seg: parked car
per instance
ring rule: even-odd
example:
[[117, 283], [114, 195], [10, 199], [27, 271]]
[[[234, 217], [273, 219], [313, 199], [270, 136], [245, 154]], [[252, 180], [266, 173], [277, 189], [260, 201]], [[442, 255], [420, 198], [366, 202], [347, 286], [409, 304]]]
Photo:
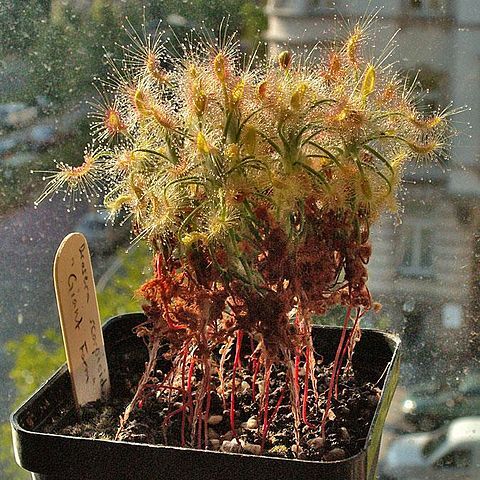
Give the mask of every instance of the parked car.
[[480, 476], [480, 416], [458, 418], [446, 426], [432, 432], [417, 433], [404, 435], [393, 441], [385, 456], [380, 460], [378, 471], [380, 480], [478, 480]]
[[0, 125], [6, 127], [13, 127], [10, 123], [9, 118], [11, 115], [26, 109], [29, 107], [25, 103], [17, 102], [8, 103], [0, 104]]
[[480, 373], [473, 373], [464, 377], [455, 388], [447, 385], [442, 386], [437, 384], [425, 384], [410, 391], [403, 403], [402, 408], [406, 422], [414, 425], [421, 430], [426, 431], [439, 427], [449, 421], [459, 417], [480, 414]]
[[29, 142], [32, 148], [38, 151], [45, 149], [55, 144], [56, 139], [56, 135], [54, 127], [50, 125], [37, 125], [31, 128]]
[[0, 139], [0, 156], [2, 156], [8, 154], [13, 151], [17, 147], [19, 143], [16, 137], [12, 136]]
[[10, 129], [22, 127], [32, 123], [38, 117], [38, 110], [36, 106], [29, 106], [24, 103], [17, 102], [19, 103], [8, 103], [0, 105], [0, 125]]
[[129, 226], [127, 221], [124, 226], [115, 225], [114, 227], [108, 217], [108, 213], [103, 209], [98, 211], [91, 211], [84, 214], [76, 225], [74, 230], [81, 233], [86, 237], [90, 251], [94, 254], [103, 255], [107, 255], [111, 253], [119, 246], [128, 242], [129, 234]]
[[21, 152], [16, 152], [7, 156], [2, 159], [2, 165], [6, 168], [16, 169], [20, 167], [31, 163], [39, 157], [35, 153], [23, 151], [19, 151]]

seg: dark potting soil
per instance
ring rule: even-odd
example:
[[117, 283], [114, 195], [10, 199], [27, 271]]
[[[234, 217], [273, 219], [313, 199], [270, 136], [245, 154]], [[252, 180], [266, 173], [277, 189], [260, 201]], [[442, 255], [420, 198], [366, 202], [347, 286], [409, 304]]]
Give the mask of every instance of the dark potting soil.
[[[277, 457], [324, 461], [339, 460], [353, 456], [364, 447], [370, 425], [382, 391], [372, 383], [362, 383], [353, 376], [340, 375], [337, 398], [332, 398], [330, 412], [323, 438], [321, 431], [322, 414], [326, 404], [331, 366], [316, 365], [317, 386], [318, 396], [316, 401], [310, 384], [306, 411], [308, 426], [301, 419], [297, 445], [289, 392], [284, 388], [286, 373], [280, 368], [273, 368], [271, 373], [268, 418], [270, 425], [262, 448], [263, 437], [264, 409], [260, 410], [258, 390], [262, 388], [262, 375], [257, 376], [256, 392], [252, 392], [252, 375], [245, 364], [242, 375], [237, 374], [235, 409], [235, 432], [231, 430], [229, 405], [231, 396], [227, 395], [226, 404], [218, 393], [212, 388], [207, 433], [200, 431], [200, 440], [204, 446], [205, 437], [209, 437], [207, 449], [250, 454], [262, 454]], [[59, 412], [41, 427], [43, 432], [100, 439], [114, 439], [118, 429], [120, 417], [133, 397], [144, 361], [143, 355], [130, 353], [114, 356], [109, 360], [113, 395], [108, 401], [99, 401], [84, 406], [78, 414], [71, 412]], [[119, 437], [120, 441], [177, 446], [182, 446], [182, 394], [172, 394], [170, 404], [154, 394], [145, 399], [131, 414]], [[185, 426], [183, 446], [197, 447], [198, 435], [193, 438]], [[300, 410], [303, 402], [303, 377], [300, 369]], [[188, 425], [189, 411], [185, 410], [184, 424]], [[214, 375], [212, 382], [215, 388], [220, 383]]]

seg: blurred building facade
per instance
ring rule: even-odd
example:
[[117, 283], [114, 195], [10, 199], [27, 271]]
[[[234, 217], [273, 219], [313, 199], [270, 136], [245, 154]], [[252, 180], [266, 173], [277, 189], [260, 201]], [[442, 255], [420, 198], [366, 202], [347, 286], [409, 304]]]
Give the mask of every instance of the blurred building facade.
[[[479, 244], [480, 221], [480, 179], [479, 154], [480, 122], [477, 115], [480, 110], [480, 11], [477, 0], [336, 0], [270, 0], [267, 5], [269, 25], [266, 37], [271, 55], [287, 46], [309, 50], [319, 41], [327, 43], [333, 40], [335, 30], [346, 31], [345, 24], [381, 7], [375, 29], [375, 43], [382, 47], [399, 28], [396, 38], [398, 45], [392, 56], [398, 67], [412, 75], [419, 71], [419, 79], [427, 93], [424, 101], [434, 107], [444, 106], [451, 100], [456, 107], [467, 105], [471, 109], [456, 117], [459, 134], [455, 139], [445, 166], [412, 167], [407, 173], [401, 220], [387, 214], [372, 232], [374, 252], [370, 267], [370, 288], [375, 298], [381, 302], [393, 328], [403, 332], [407, 349], [421, 357], [427, 371], [431, 360], [437, 360], [445, 366], [456, 365], [451, 372], [468, 367], [469, 353], [475, 353], [478, 359], [480, 324], [480, 250]], [[470, 120], [473, 128], [467, 128]]]

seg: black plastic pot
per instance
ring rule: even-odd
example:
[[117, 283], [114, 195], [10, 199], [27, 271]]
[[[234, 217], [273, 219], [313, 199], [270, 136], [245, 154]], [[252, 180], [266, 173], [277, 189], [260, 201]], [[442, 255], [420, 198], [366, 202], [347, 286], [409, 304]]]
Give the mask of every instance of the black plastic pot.
[[[383, 373], [384, 388], [363, 450], [356, 455], [344, 460], [333, 462], [306, 461], [197, 450], [193, 449], [99, 440], [44, 433], [39, 432], [43, 423], [59, 411], [72, 412], [74, 408], [69, 375], [64, 365], [29, 399], [12, 415], [11, 420], [16, 461], [25, 469], [31, 472], [33, 479], [40, 480], [236, 480], [373, 480], [374, 478], [384, 421], [397, 384], [399, 369], [399, 339], [395, 335], [365, 329], [355, 351], [353, 363], [356, 374], [367, 381], [376, 382]], [[111, 319], [103, 326], [107, 357], [143, 347], [142, 341], [132, 334], [132, 328], [144, 319], [143, 314], [128, 314]], [[321, 352], [326, 361], [332, 360], [340, 337], [341, 329], [336, 327], [315, 327], [313, 335], [316, 351]]]

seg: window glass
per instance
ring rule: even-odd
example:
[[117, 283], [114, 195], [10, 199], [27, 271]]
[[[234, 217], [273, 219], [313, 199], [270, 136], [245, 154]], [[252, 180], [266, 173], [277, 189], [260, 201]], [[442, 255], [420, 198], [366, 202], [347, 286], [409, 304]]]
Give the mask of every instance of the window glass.
[[404, 250], [402, 262], [402, 266], [406, 268], [410, 268], [413, 264], [415, 245], [415, 239], [414, 230], [405, 226], [403, 235], [404, 241]]
[[409, 224], [405, 225], [401, 232], [403, 250], [403, 254], [399, 269], [400, 273], [407, 276], [429, 276], [433, 274], [433, 266], [434, 250], [435, 246], [433, 242], [433, 233], [431, 228], [424, 226], [421, 220]]
[[0, 479], [17, 480], [30, 478], [29, 474], [16, 467], [12, 452], [8, 418], [11, 411], [40, 385], [64, 360], [53, 288], [52, 268], [55, 251], [66, 234], [73, 231], [81, 231], [88, 238], [97, 284], [101, 316], [104, 320], [116, 314], [140, 310], [140, 305], [132, 293], [150, 276], [150, 254], [142, 245], [131, 245], [127, 218], [118, 220], [114, 228], [96, 207], [100, 200], [79, 203], [74, 210], [58, 196], [35, 207], [34, 202], [41, 194], [45, 181], [57, 162], [79, 165], [90, 137], [88, 112], [101, 98], [92, 84], [94, 77], [105, 78], [109, 59], [121, 57], [121, 46], [132, 42], [122, 27], [129, 23], [140, 33], [144, 17], [146, 31], [153, 32], [161, 20], [168, 35], [182, 37], [193, 28], [218, 29], [223, 19], [228, 19], [231, 31], [239, 30], [243, 47], [247, 52], [256, 45], [267, 25], [263, 3], [243, 0], [196, 0], [185, 2], [170, 0], [139, 2], [135, 0], [1, 0], [0, 5], [0, 234], [2, 246], [0, 261], [0, 394], [3, 400], [0, 406], [1, 439], [0, 448]]
[[[129, 22], [138, 30], [153, 31], [160, 20], [171, 36], [182, 37], [193, 28], [216, 29], [226, 17], [232, 31], [239, 29], [242, 47], [248, 53], [261, 40], [259, 51], [274, 55], [286, 48], [308, 50], [319, 42], [332, 45], [335, 29], [344, 37], [346, 28], [363, 15], [379, 12], [371, 29], [378, 63], [382, 65], [381, 47], [395, 34], [390, 60], [401, 72], [398, 81], [409, 87], [416, 77], [421, 85], [419, 102], [426, 115], [439, 109], [468, 107], [452, 118], [457, 134], [445, 136], [445, 152], [440, 158], [407, 168], [398, 208], [383, 216], [371, 230], [373, 253], [369, 266], [369, 290], [382, 307], [380, 312], [366, 316], [364, 326], [396, 331], [404, 341], [400, 381], [383, 435], [380, 468], [387, 473], [392, 452], [400, 451], [398, 471], [407, 471], [411, 457], [398, 443], [407, 436], [450, 426], [454, 419], [480, 415], [480, 171], [478, 161], [480, 153], [480, 3], [476, 0], [147, 0], [141, 3], [136, 0], [0, 0], [0, 8], [0, 362], [1, 427], [0, 478], [10, 480], [30, 478], [13, 463], [8, 414], [64, 361], [51, 273], [55, 251], [65, 235], [72, 231], [83, 231], [90, 243], [102, 318], [141, 309], [132, 292], [150, 276], [149, 252], [144, 246], [132, 244], [127, 218], [119, 220], [114, 228], [98, 209], [97, 201], [79, 203], [74, 210], [59, 196], [34, 206], [56, 161], [79, 165], [90, 136], [88, 111], [100, 98], [92, 83], [94, 77], [106, 78], [109, 59], [121, 57], [121, 46], [132, 41], [121, 26]], [[468, 450], [456, 449], [437, 462], [437, 469], [467, 468], [473, 463]], [[434, 432], [417, 452], [429, 457], [447, 437]], [[336, 323], [336, 311], [326, 321]], [[417, 478], [428, 478], [420, 472]]]
[[420, 259], [419, 264], [421, 269], [427, 270], [431, 268], [433, 263], [432, 248], [432, 231], [428, 228], [422, 228], [420, 234]]

